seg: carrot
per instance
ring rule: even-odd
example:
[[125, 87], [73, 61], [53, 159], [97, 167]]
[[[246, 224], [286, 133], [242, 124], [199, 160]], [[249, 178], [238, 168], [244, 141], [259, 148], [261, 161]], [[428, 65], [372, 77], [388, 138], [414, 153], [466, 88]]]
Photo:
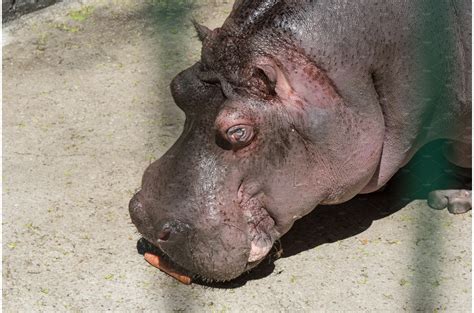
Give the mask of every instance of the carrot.
[[145, 260], [151, 265], [159, 269], [177, 280], [182, 283], [188, 285], [192, 283], [191, 277], [181, 274], [180, 274], [175, 271], [167, 264], [162, 260], [160, 260], [160, 257], [153, 254], [147, 252], [144, 255]]

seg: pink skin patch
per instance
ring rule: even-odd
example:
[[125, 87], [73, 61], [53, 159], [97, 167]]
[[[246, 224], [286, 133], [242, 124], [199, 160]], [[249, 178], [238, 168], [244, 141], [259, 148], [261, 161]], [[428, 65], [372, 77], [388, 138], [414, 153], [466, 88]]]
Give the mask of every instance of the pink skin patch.
[[252, 242], [249, 256], [248, 261], [249, 263], [257, 261], [262, 259], [267, 255], [270, 250], [272, 246], [271, 245], [267, 245], [263, 247], [258, 246], [253, 242]]
[[283, 59], [283, 63], [275, 59], [263, 58], [257, 61], [257, 65], [267, 76], [270, 81], [275, 84], [275, 91], [281, 100], [297, 103], [303, 102], [309, 105], [313, 105], [326, 107], [340, 101], [340, 98], [331, 82], [326, 75], [313, 64], [304, 58], [293, 55]]

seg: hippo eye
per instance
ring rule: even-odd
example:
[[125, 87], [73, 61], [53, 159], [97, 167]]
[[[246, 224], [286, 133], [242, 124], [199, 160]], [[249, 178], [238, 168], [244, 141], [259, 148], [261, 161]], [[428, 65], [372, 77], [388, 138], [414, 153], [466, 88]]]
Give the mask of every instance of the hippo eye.
[[237, 125], [228, 129], [226, 133], [228, 141], [231, 143], [234, 148], [240, 148], [246, 146], [252, 139], [254, 135], [253, 127], [248, 125]]

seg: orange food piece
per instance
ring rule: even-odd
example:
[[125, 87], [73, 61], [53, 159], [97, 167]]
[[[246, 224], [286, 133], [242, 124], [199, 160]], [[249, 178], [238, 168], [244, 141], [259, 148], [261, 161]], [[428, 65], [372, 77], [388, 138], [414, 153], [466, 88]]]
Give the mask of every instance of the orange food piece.
[[164, 261], [160, 259], [160, 257], [153, 254], [147, 252], [144, 255], [145, 260], [151, 265], [159, 269], [172, 277], [176, 279], [180, 282], [187, 285], [191, 284], [192, 280], [191, 277], [178, 273], [172, 269], [173, 268], [164, 262]]

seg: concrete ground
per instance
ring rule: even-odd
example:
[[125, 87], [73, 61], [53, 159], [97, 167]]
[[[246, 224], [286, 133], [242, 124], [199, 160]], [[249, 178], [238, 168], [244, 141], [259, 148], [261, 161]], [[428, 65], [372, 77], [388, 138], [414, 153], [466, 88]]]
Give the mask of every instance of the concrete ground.
[[[130, 198], [139, 185], [144, 168], [168, 149], [180, 133], [184, 116], [173, 103], [168, 86], [175, 74], [199, 59], [200, 46], [189, 21], [192, 16], [212, 28], [220, 25], [231, 9], [231, 4], [224, 1], [145, 1], [91, 0], [64, 2], [7, 24], [4, 30], [3, 73], [3, 308], [4, 312], [57, 311], [87, 312], [118, 311], [200, 312], [387, 311], [434, 311], [465, 312], [471, 310], [471, 213], [458, 216], [429, 209], [424, 200], [411, 200], [410, 194], [399, 195], [394, 187], [382, 193], [360, 197], [343, 206], [319, 208], [295, 224], [293, 230], [282, 239], [283, 253], [281, 259], [263, 264], [249, 274], [227, 285], [182, 285], [147, 264], [134, 248], [139, 236], [130, 221], [127, 206]], [[399, 183], [413, 178], [409, 169], [397, 176]], [[418, 164], [429, 164], [431, 155], [422, 155]]]

